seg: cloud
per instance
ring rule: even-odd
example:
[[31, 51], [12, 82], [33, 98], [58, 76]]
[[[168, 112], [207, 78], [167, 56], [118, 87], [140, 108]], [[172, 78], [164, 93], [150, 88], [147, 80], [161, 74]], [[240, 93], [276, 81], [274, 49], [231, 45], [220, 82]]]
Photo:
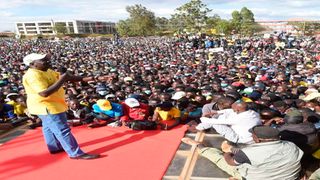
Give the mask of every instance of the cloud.
[[5, 17], [9, 17], [13, 16], [13, 13], [6, 11], [1, 11], [0, 9], [0, 16]]
[[50, 1], [37, 0], [0, 0], [0, 5], [1, 3], [0, 9], [16, 8], [19, 7], [29, 5], [42, 5], [49, 4], [47, 3], [51, 1], [49, 0]]
[[319, 1], [315, 0], [303, 0], [305, 1], [299, 0], [286, 0], [284, 1], [279, 1], [279, 3], [281, 3], [285, 6], [283, 7], [299, 8], [306, 8], [311, 7], [317, 5], [317, 6], [319, 5]]

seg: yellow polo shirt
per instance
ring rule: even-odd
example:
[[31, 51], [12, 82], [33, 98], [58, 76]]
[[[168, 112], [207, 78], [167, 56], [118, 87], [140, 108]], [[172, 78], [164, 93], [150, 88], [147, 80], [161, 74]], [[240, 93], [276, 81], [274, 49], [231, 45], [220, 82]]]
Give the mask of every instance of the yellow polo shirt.
[[164, 121], [168, 120], [172, 120], [176, 118], [179, 118], [181, 115], [180, 110], [174, 107], [172, 107], [169, 111], [165, 111], [161, 110], [158, 106], [155, 110], [155, 112], [158, 112], [161, 120]]
[[65, 101], [65, 92], [62, 87], [52, 94], [47, 97], [43, 97], [38, 94], [45, 90], [56, 82], [59, 78], [59, 73], [49, 69], [46, 71], [41, 71], [30, 67], [23, 77], [23, 83], [27, 96], [27, 106], [30, 114], [39, 115], [48, 115], [47, 110], [51, 114], [56, 114], [64, 112], [67, 110], [67, 105]]
[[5, 104], [7, 104], [12, 105], [14, 108], [14, 114], [18, 115], [19, 116], [23, 115], [25, 114], [25, 110], [26, 108], [14, 101], [10, 101]]

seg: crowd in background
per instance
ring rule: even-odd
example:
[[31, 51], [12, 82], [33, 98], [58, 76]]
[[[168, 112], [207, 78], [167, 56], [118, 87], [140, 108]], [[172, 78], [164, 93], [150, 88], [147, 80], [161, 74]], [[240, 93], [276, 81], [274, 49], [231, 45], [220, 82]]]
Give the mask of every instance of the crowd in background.
[[[133, 38], [110, 40], [101, 40], [92, 38], [60, 40], [0, 40], [0, 101], [0, 127], [4, 129], [22, 124], [26, 121], [31, 121], [31, 129], [41, 125], [39, 118], [27, 112], [25, 91], [22, 85], [22, 76], [28, 67], [23, 64], [23, 58], [29, 53], [51, 54], [51, 67], [62, 74], [69, 71], [76, 75], [96, 77], [94, 81], [65, 84], [66, 96], [69, 105], [68, 116], [69, 123], [73, 126], [86, 124], [90, 128], [106, 125], [111, 123], [115, 126], [127, 126], [135, 130], [156, 129], [158, 124], [162, 130], [169, 130], [180, 124], [190, 124], [189, 131], [195, 131], [204, 130], [212, 127], [221, 134], [226, 133], [219, 125], [205, 124], [212, 119], [223, 120], [222, 115], [229, 116], [227, 110], [231, 109], [238, 114], [250, 110], [253, 117], [257, 118], [256, 122], [242, 126], [232, 129], [238, 138], [224, 136], [227, 140], [238, 142], [240, 135], [249, 133], [243, 131], [262, 124], [279, 130], [282, 139], [291, 141], [306, 153], [320, 158], [317, 152], [319, 145], [318, 135], [320, 112], [320, 44], [318, 39], [310, 37], [297, 38], [284, 34], [280, 34], [266, 38], [258, 37], [235, 39], [218, 38], [201, 35], [183, 35], [172, 38], [163, 37]], [[242, 143], [248, 143], [253, 140], [243, 138]], [[229, 127], [235, 125], [230, 122]]]

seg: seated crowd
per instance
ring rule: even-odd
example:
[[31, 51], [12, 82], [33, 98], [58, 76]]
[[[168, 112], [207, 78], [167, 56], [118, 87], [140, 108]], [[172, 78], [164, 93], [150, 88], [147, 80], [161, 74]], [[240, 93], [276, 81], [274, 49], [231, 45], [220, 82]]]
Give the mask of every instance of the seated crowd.
[[[108, 125], [115, 127], [122, 126], [136, 130], [152, 130], [157, 129], [170, 130], [181, 124], [187, 124], [191, 132], [214, 130], [227, 140], [220, 145], [222, 150], [206, 147], [200, 143], [184, 137], [182, 141], [188, 144], [197, 145], [200, 155], [207, 158], [236, 179], [297, 179], [301, 171], [311, 158], [320, 158], [319, 141], [318, 132], [320, 128], [320, 94], [318, 90], [320, 86], [319, 42], [315, 39], [307, 40], [297, 40], [295, 45], [296, 51], [289, 51], [287, 47], [276, 47], [278, 41], [286, 41], [280, 37], [270, 40], [255, 38], [228, 42], [224, 39], [214, 39], [210, 37], [191, 37], [175, 38], [128, 38], [115, 43], [91, 39], [55, 41], [42, 40], [21, 42], [6, 40], [1, 41], [0, 57], [5, 61], [0, 61], [2, 67], [0, 78], [0, 129], [6, 129], [30, 120], [31, 129], [42, 125], [37, 117], [29, 113], [25, 102], [26, 98], [21, 82], [21, 77], [27, 68], [22, 63], [22, 57], [32, 51], [52, 54], [52, 68], [62, 74], [67, 70], [79, 75], [94, 76], [94, 81], [74, 83], [69, 82], [65, 84], [66, 98], [69, 108], [67, 112], [68, 122], [71, 126], [84, 125], [93, 128]], [[223, 47], [224, 52], [211, 52], [210, 48]], [[209, 40], [211, 45], [207, 46]]]

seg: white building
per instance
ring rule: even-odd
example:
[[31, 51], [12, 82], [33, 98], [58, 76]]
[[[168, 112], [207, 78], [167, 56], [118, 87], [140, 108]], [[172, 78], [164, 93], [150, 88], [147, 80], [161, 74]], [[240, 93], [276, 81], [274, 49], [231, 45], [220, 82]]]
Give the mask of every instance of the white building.
[[16, 30], [17, 34], [24, 35], [52, 35], [57, 34], [54, 27], [57, 25], [66, 27], [67, 34], [111, 34], [115, 33], [115, 23], [98, 21], [75, 20], [69, 20], [71, 21], [66, 20], [62, 21], [55, 21], [51, 20], [53, 21], [39, 21], [21, 22], [17, 22], [16, 25]]
[[258, 23], [265, 28], [266, 28], [266, 31], [273, 32], [284, 32], [291, 33], [295, 34], [296, 32], [295, 27], [291, 24], [289, 23], [294, 22], [302, 23], [311, 22], [320, 22], [319, 20], [313, 20], [295, 19], [290, 19], [286, 20], [257, 20], [256, 22]]

